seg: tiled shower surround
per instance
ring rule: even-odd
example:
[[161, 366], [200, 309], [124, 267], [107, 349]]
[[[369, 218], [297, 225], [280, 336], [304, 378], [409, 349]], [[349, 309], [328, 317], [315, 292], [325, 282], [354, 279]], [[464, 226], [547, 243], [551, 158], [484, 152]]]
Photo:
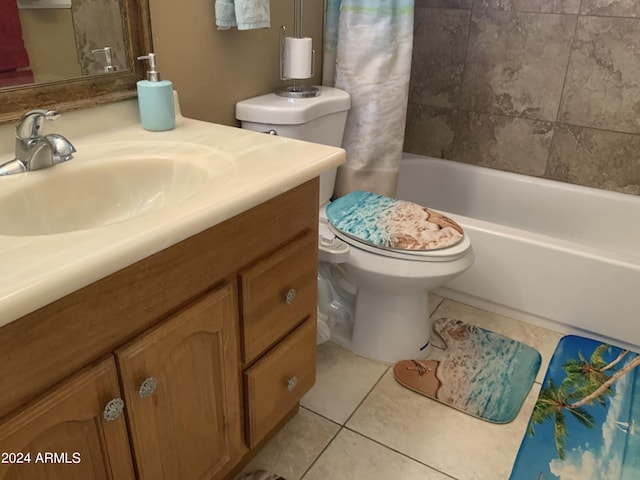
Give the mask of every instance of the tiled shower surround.
[[578, 184], [640, 195], [640, 0], [416, 0], [415, 9], [413, 59], [405, 141], [405, 151]]

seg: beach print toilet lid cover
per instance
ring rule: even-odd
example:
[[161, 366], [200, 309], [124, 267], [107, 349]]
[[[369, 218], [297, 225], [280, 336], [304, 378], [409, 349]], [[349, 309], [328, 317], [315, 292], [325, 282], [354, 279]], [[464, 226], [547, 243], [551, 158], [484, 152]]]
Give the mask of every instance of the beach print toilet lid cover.
[[336, 229], [346, 235], [379, 248], [406, 251], [427, 251], [450, 247], [462, 241], [464, 234], [462, 227], [451, 219], [437, 212], [412, 202], [394, 199], [370, 192], [356, 191], [339, 198], [329, 204], [326, 209], [327, 218]]

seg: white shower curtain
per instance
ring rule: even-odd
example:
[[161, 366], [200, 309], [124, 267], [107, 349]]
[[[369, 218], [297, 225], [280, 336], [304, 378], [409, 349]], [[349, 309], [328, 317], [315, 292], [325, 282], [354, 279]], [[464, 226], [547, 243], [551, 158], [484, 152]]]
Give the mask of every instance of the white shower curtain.
[[397, 180], [403, 145], [412, 52], [414, 0], [328, 0], [325, 30], [323, 73], [323, 84], [343, 89], [351, 95], [351, 109], [348, 115], [343, 146], [347, 152], [347, 162], [339, 169], [335, 193], [338, 197], [355, 190], [366, 190], [389, 196], [395, 195]]

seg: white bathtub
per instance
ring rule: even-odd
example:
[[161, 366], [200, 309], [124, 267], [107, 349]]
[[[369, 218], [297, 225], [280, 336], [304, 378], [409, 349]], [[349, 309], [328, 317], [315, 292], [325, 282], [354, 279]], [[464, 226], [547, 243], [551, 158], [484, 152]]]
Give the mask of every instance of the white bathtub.
[[475, 264], [466, 272], [436, 293], [486, 309], [568, 332], [591, 333], [637, 350], [640, 345], [640, 197], [573, 185], [405, 153], [403, 157], [397, 196], [447, 213], [461, 224], [470, 237], [476, 256]]

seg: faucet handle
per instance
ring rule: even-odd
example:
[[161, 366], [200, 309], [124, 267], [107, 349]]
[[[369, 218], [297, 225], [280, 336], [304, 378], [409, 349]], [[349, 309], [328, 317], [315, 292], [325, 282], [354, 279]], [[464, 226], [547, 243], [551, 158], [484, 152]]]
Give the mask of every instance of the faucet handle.
[[16, 137], [23, 140], [35, 139], [43, 136], [43, 130], [42, 125], [44, 120], [56, 120], [60, 115], [59, 111], [54, 109], [50, 110], [36, 109], [23, 114], [16, 124]]

